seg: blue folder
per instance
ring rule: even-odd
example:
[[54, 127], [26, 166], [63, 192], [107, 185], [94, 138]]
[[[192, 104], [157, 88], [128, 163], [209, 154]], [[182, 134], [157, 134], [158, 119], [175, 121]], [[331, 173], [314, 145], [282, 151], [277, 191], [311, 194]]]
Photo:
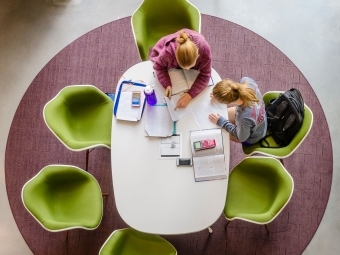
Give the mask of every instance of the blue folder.
[[[146, 84], [135, 82], [134, 82], [130, 80], [125, 80], [120, 83], [119, 87], [115, 101], [114, 108], [113, 110], [115, 117], [116, 115], [119, 104], [119, 101], [122, 90], [123, 92], [124, 85], [130, 85], [134, 86], [145, 87], [146, 85]], [[142, 107], [143, 107], [142, 112], [143, 113], [145, 105], [145, 101], [147, 100], [144, 100]]]

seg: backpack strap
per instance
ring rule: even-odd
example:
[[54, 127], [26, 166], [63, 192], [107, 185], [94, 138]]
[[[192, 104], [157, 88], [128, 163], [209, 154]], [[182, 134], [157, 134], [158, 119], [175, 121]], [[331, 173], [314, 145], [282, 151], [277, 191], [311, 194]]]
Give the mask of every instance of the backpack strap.
[[259, 143], [260, 147], [265, 148], [280, 148], [285, 147], [281, 145], [277, 146], [270, 146], [269, 141], [268, 143], [267, 138], [272, 136], [273, 135], [269, 134], [267, 135], [261, 139], [260, 138]]

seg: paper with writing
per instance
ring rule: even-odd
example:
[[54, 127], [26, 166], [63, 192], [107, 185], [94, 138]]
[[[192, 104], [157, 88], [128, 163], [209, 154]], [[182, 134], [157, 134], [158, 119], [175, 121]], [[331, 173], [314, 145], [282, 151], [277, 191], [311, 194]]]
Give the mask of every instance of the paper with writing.
[[119, 100], [118, 110], [116, 116], [117, 119], [132, 121], [137, 121], [140, 113], [140, 108], [143, 106], [137, 107], [132, 107], [131, 104], [132, 92], [121, 92]]
[[146, 117], [145, 124], [145, 131], [147, 136], [165, 137], [170, 136], [172, 135], [173, 131], [173, 122], [172, 120], [169, 112], [166, 105], [158, 105], [152, 106], [146, 105], [145, 113]]
[[213, 113], [215, 114], [219, 114], [224, 117], [228, 118], [227, 113], [227, 106], [216, 102], [216, 100], [211, 99], [211, 100], [204, 102], [203, 102], [199, 104], [194, 107], [189, 108], [191, 113], [193, 116], [197, 125], [200, 129], [215, 128], [218, 126], [209, 120], [209, 114]]
[[176, 121], [180, 119], [187, 114], [190, 113], [190, 110], [188, 106], [184, 108], [178, 108], [175, 110], [174, 110], [177, 104], [177, 103], [181, 96], [181, 95], [176, 94], [178, 95], [173, 95], [170, 99], [166, 97], [165, 99], [167, 104], [170, 115], [173, 121]]

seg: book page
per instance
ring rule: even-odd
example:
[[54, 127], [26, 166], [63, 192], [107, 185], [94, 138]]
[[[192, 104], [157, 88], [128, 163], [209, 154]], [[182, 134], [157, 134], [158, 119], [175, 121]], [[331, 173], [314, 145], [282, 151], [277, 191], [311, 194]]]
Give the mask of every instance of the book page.
[[[224, 151], [222, 134], [222, 130], [220, 128], [216, 128], [214, 129], [209, 129], [193, 131], [190, 132], [191, 147], [193, 156], [193, 158], [198, 157], [202, 157], [216, 155], [224, 155]], [[195, 150], [193, 144], [195, 142], [204, 140], [207, 139], [214, 139], [217, 145], [213, 148], [202, 150]]]
[[170, 115], [173, 121], [177, 121], [189, 113], [190, 113], [190, 109], [188, 106], [184, 108], [177, 108], [176, 111], [174, 110], [176, 106], [179, 99], [180, 99], [181, 95], [173, 95], [170, 99], [166, 97], [165, 98], [168, 108]]
[[[193, 156], [193, 165], [195, 177], [195, 181], [202, 181], [218, 179], [227, 178], [227, 173], [225, 161], [222, 132], [220, 128], [216, 129], [210, 129], [191, 131], [190, 135], [191, 145]], [[206, 139], [215, 139], [216, 146], [213, 148], [201, 150], [194, 150], [193, 142], [205, 140]]]
[[[168, 71], [170, 78], [172, 86], [172, 95], [179, 94], [177, 93], [187, 92], [191, 87], [195, 81], [200, 72], [198, 70], [190, 69], [188, 70], [171, 68]], [[212, 79], [212, 77], [210, 77], [207, 87], [208, 86], [214, 85], [214, 83]]]
[[195, 174], [195, 180], [198, 181], [202, 181], [209, 180], [226, 178], [227, 174], [225, 162], [224, 155], [215, 155], [213, 156], [197, 157], [193, 158], [193, 163]]
[[145, 127], [146, 135], [149, 136], [164, 137], [171, 136], [173, 132], [173, 122], [169, 113], [168, 109], [166, 105], [158, 105], [152, 106], [146, 105], [146, 113]]
[[193, 84], [195, 81], [200, 72], [197, 70], [192, 69], [188, 70], [186, 70], [182, 69], [183, 72], [186, 79], [187, 85], [189, 89], [190, 89]]
[[172, 95], [175, 95], [179, 93], [188, 91], [189, 89], [187, 82], [186, 77], [185, 77], [182, 69], [178, 69], [172, 68], [168, 70], [168, 72], [170, 77], [172, 88]]

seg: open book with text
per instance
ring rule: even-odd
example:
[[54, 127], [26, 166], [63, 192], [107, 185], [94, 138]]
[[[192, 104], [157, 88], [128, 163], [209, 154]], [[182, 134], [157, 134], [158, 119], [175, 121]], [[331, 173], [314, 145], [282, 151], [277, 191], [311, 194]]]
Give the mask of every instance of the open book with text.
[[[210, 129], [190, 131], [190, 138], [191, 146], [193, 157], [193, 165], [195, 181], [203, 181], [219, 179], [223, 179], [227, 178], [227, 173], [225, 161], [222, 131], [220, 128], [213, 128], [215, 129]], [[214, 145], [211, 145], [211, 141], [213, 141]]]
[[[183, 92], [187, 92], [189, 90], [199, 74], [198, 70], [191, 69], [187, 70], [183, 69], [178, 69], [172, 68], [168, 70], [172, 86], [172, 95], [178, 94]], [[211, 77], [207, 86], [212, 85], [213, 85], [213, 82]]]

